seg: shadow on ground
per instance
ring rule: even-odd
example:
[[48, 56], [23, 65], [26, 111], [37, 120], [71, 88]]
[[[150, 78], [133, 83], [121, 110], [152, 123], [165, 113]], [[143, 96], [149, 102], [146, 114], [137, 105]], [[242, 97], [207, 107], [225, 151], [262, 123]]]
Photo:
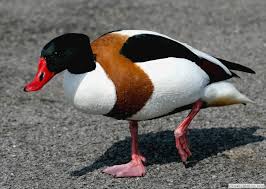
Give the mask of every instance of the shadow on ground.
[[[191, 129], [189, 132], [189, 140], [190, 138], [192, 156], [190, 160], [188, 165], [191, 166], [195, 165], [199, 161], [226, 150], [239, 146], [264, 140], [265, 138], [261, 136], [253, 135], [259, 127], [251, 127], [247, 128], [221, 128], [199, 129]], [[177, 153], [175, 146], [173, 131], [163, 131], [161, 132], [144, 134], [139, 136], [140, 149], [142, 153], [147, 159], [147, 165], [160, 164], [164, 164], [172, 162], [180, 162], [180, 159]], [[71, 176], [81, 176], [87, 173], [103, 167], [112, 165], [116, 164], [127, 163], [130, 159], [130, 139], [128, 136], [126, 139], [115, 143], [101, 156], [92, 164], [70, 173]]]

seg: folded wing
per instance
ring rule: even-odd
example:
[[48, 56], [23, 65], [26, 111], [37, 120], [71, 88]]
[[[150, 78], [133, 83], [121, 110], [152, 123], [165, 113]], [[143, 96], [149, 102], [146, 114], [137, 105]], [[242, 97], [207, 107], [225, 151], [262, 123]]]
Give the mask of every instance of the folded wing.
[[244, 66], [226, 61], [221, 59], [216, 58], [198, 50], [184, 43], [179, 42], [166, 36], [160, 34], [154, 33], [144, 33], [130, 36], [120, 51], [121, 54], [131, 60], [131, 61], [140, 63], [143, 62], [171, 57], [187, 59], [194, 63], [202, 69], [207, 73], [210, 79], [210, 83], [225, 80], [237, 76], [236, 74], [229, 70], [230, 69], [241, 71], [245, 71], [251, 73], [255, 72], [254, 71]]

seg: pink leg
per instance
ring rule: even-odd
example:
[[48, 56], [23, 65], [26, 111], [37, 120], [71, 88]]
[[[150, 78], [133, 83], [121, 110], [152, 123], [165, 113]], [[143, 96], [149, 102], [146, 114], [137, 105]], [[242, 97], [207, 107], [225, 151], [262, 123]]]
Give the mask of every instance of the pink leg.
[[138, 146], [138, 125], [137, 121], [130, 121], [129, 124], [131, 136], [131, 156], [132, 160], [128, 163], [120, 165], [116, 165], [109, 167], [108, 167], [102, 171], [105, 173], [110, 174], [114, 176], [115, 177], [133, 177], [144, 176], [145, 174], [145, 168], [142, 162], [145, 162], [145, 157], [144, 157], [139, 153]]
[[180, 156], [182, 161], [185, 163], [188, 157], [191, 156], [191, 153], [188, 147], [187, 126], [188, 127], [190, 123], [195, 116], [200, 110], [201, 106], [202, 108], [203, 102], [199, 100], [197, 101], [196, 101], [192, 108], [191, 112], [189, 114], [179, 125], [174, 131], [176, 143], [176, 147]]

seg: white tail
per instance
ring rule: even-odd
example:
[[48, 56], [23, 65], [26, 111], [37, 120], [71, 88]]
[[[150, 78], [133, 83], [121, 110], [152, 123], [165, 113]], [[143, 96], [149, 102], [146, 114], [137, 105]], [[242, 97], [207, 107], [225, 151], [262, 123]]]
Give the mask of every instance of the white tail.
[[201, 99], [208, 104], [206, 105], [209, 106], [223, 106], [235, 104], [241, 104], [252, 103], [256, 103], [247, 97], [239, 92], [232, 84], [227, 82], [222, 81], [220, 82], [213, 83], [207, 86], [203, 92]]

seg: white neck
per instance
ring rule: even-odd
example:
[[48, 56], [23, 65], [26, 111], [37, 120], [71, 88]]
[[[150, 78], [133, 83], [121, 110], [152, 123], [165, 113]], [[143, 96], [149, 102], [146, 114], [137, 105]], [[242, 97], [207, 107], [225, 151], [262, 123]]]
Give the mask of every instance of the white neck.
[[96, 65], [96, 69], [90, 72], [82, 74], [72, 74], [66, 70], [64, 74], [64, 82], [63, 86], [64, 86], [65, 95], [69, 102], [73, 104], [77, 108], [86, 112], [93, 114], [100, 114], [100, 115], [108, 113], [113, 107], [116, 101], [116, 92], [115, 87], [112, 81], [108, 77], [103, 69], [98, 62]]

